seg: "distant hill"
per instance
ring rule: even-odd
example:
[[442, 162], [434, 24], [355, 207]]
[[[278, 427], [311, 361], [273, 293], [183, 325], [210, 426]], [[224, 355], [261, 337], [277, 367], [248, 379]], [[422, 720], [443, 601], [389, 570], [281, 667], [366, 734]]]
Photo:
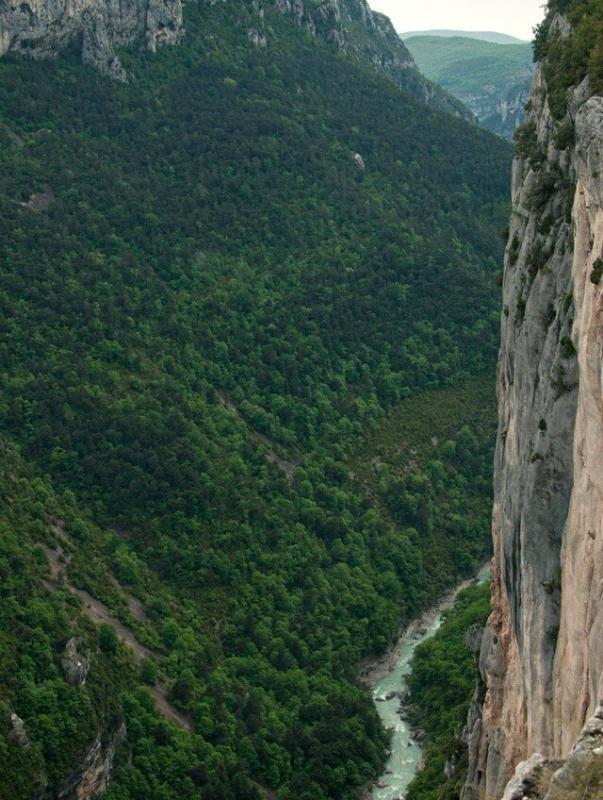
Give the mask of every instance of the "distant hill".
[[434, 36], [447, 38], [454, 37], [459, 37], [473, 39], [498, 44], [508, 45], [511, 44], [528, 44], [528, 42], [507, 34], [487, 31], [472, 31], [438, 29], [434, 30], [409, 32], [400, 34], [401, 38], [405, 40], [412, 37], [421, 36]]
[[[503, 44], [480, 40], [469, 36], [445, 36], [443, 32], [432, 32], [428, 35], [416, 35], [405, 39], [405, 43], [420, 69], [425, 75], [462, 101], [476, 116], [483, 127], [506, 138], [510, 138], [522, 118], [533, 74], [532, 48], [529, 43], [511, 43]], [[503, 34], [483, 34], [491, 36], [507, 37]]]

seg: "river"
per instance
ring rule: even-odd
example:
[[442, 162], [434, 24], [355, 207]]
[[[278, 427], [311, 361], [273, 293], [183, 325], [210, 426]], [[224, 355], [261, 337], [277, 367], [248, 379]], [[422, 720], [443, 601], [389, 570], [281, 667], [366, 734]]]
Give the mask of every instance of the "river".
[[404, 800], [407, 789], [420, 767], [423, 755], [420, 745], [413, 737], [410, 726], [400, 715], [400, 702], [406, 690], [406, 678], [411, 671], [411, 661], [417, 646], [434, 635], [443, 623], [443, 613], [452, 606], [458, 592], [477, 581], [481, 583], [490, 578], [489, 567], [484, 567], [476, 579], [464, 583], [442, 600], [440, 604], [411, 625], [405, 632], [394, 649], [379, 663], [372, 665], [365, 677], [371, 688], [374, 702], [385, 728], [392, 731], [390, 754], [384, 773], [366, 796], [375, 800]]

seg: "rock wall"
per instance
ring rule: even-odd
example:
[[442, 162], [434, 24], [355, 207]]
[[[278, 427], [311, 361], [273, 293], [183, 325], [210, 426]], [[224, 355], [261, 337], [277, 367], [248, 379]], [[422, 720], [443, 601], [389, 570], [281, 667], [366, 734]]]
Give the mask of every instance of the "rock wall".
[[0, 57], [10, 52], [38, 59], [54, 58], [69, 46], [79, 47], [84, 62], [91, 64], [105, 74], [119, 80], [126, 80], [126, 75], [116, 53], [117, 48], [128, 46], [138, 40], [144, 41], [146, 47], [153, 51], [162, 44], [175, 44], [183, 33], [182, 0], [60, 0], [4, 0], [0, 5]]
[[56, 794], [57, 800], [93, 800], [101, 796], [105, 791], [110, 781], [113, 772], [115, 755], [119, 747], [126, 739], [127, 734], [125, 725], [123, 721], [108, 741], [103, 741], [102, 737], [98, 734], [83, 756], [81, 763], [65, 780], [62, 786]]
[[603, 706], [600, 706], [584, 727], [567, 758], [561, 762], [552, 762], [536, 754], [526, 761], [519, 764], [513, 777], [506, 787], [502, 800], [599, 800], [603, 795]]
[[[498, 379], [500, 425], [495, 466], [493, 612], [482, 641], [480, 669], [485, 697], [481, 714], [474, 714], [468, 733], [470, 764], [463, 800], [500, 800], [517, 764], [536, 753], [549, 764], [568, 758], [585, 722], [594, 714], [603, 696], [603, 277], [603, 159], [603, 98], [592, 96], [587, 79], [572, 92], [565, 119], [554, 120], [549, 109], [542, 67], [537, 69], [527, 122], [521, 131], [513, 173], [513, 210], [504, 272], [502, 334]], [[559, 17], [550, 28], [567, 32], [568, 22]]]
[[525, 105], [529, 96], [530, 81], [523, 84], [520, 83], [513, 86], [509, 87], [502, 97], [499, 97], [492, 115], [492, 119], [488, 119], [490, 115], [484, 117], [488, 123], [487, 128], [509, 139], [512, 139], [515, 131], [519, 125], [523, 122], [525, 114]]
[[459, 95], [468, 108], [474, 113], [483, 127], [507, 139], [512, 140], [516, 129], [523, 122], [525, 114], [525, 104], [529, 97], [532, 78], [509, 86], [502, 93], [496, 86], [484, 87], [484, 92], [478, 96], [465, 96]]
[[373, 45], [372, 52], [375, 66], [385, 69], [395, 70], [406, 69], [415, 66], [411, 55], [397, 34], [390, 20], [386, 16], [373, 12], [365, 0], [324, 0], [318, 3], [305, 0], [273, 0], [276, 10], [284, 14], [291, 14], [300, 26], [306, 27], [313, 35], [323, 34], [327, 40], [335, 43], [341, 48], [354, 47], [354, 37], [350, 26], [357, 24], [366, 31], [375, 35], [376, 41]]

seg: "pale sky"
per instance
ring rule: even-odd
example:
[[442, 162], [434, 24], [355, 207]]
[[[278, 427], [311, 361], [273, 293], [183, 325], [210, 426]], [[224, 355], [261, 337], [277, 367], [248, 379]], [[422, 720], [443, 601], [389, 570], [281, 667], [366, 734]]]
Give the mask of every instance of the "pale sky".
[[544, 0], [453, 0], [375, 0], [368, 0], [372, 8], [388, 15], [399, 32], [432, 29], [458, 29], [478, 31], [493, 31], [510, 34], [523, 39], [531, 39], [533, 26], [542, 20]]

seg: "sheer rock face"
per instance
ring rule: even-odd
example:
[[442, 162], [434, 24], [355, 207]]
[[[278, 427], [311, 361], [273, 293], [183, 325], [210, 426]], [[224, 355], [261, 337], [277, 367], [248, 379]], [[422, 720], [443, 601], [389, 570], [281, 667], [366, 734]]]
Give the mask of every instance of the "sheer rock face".
[[56, 795], [59, 800], [93, 800], [103, 794], [109, 783], [113, 772], [115, 755], [118, 748], [126, 739], [127, 734], [125, 724], [121, 724], [108, 742], [104, 742], [100, 735], [96, 737], [83, 756], [80, 766], [69, 775]]
[[[356, 23], [376, 36], [377, 40], [381, 40], [374, 50], [375, 59], [384, 66], [387, 62], [392, 70], [414, 67], [414, 60], [396, 32], [389, 18], [381, 14], [373, 12], [365, 0], [324, 0], [318, 3], [305, 0], [274, 0], [275, 9], [281, 13], [293, 15], [299, 25], [305, 27], [314, 35], [325, 33], [327, 37], [336, 42], [343, 48], [350, 44], [350, 25]], [[389, 53], [384, 53], [384, 44], [389, 45]]]
[[[586, 720], [594, 714], [603, 696], [603, 282], [593, 282], [593, 264], [603, 256], [603, 97], [591, 97], [587, 80], [573, 91], [566, 120], [555, 122], [549, 110], [541, 68], [537, 70], [528, 121], [533, 130], [531, 157], [516, 157], [513, 174], [513, 212], [505, 265], [502, 334], [498, 381], [500, 425], [495, 466], [493, 612], [482, 641], [480, 669], [486, 695], [481, 716], [473, 721], [467, 737], [470, 744], [470, 769], [462, 800], [500, 800], [517, 764], [537, 753], [548, 762], [568, 758]], [[575, 129], [574, 141], [566, 146], [559, 134], [571, 124]]]
[[11, 52], [39, 59], [53, 58], [72, 44], [80, 47], [83, 61], [92, 65], [105, 74], [119, 80], [125, 80], [126, 76], [116, 54], [116, 49], [130, 45], [136, 40], [143, 39], [147, 48], [153, 51], [163, 44], [175, 44], [183, 32], [181, 0], [61, 0], [3, 0], [0, 4], [0, 56]]

